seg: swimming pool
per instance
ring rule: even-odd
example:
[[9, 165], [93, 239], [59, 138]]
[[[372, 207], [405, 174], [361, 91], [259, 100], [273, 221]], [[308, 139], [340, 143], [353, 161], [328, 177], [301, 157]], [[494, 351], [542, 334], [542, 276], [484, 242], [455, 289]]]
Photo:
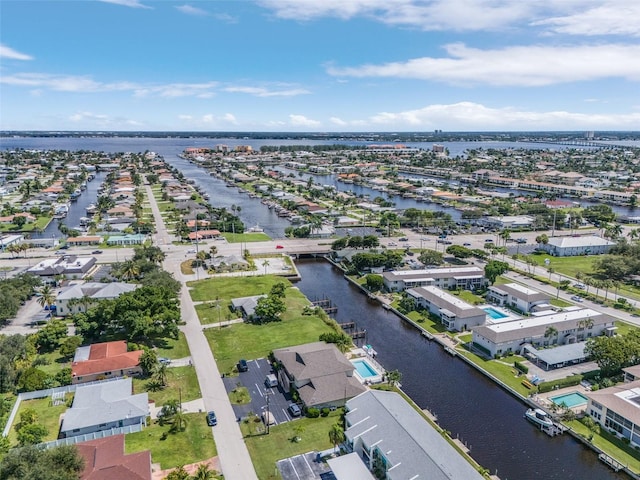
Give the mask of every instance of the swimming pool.
[[583, 395], [578, 392], [571, 392], [569, 393], [549, 398], [552, 402], [559, 406], [563, 404], [570, 408], [588, 404], [588, 399]]
[[381, 374], [376, 371], [374, 367], [369, 364], [365, 359], [358, 359], [356, 360], [352, 360], [351, 362], [354, 366], [358, 375], [364, 379], [367, 379], [379, 376]]
[[506, 318], [508, 315], [499, 311], [492, 307], [484, 307], [483, 310], [493, 319], [499, 319]]

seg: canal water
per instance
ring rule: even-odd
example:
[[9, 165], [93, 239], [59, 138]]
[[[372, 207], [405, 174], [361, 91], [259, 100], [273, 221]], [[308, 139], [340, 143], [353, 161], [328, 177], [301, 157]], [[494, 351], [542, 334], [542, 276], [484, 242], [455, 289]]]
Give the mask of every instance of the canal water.
[[612, 471], [597, 459], [597, 455], [567, 434], [552, 438], [541, 432], [523, 418], [526, 406], [462, 361], [448, 354], [437, 344], [426, 340], [416, 329], [381, 307], [344, 279], [341, 271], [324, 260], [303, 260], [296, 263], [303, 279], [295, 285], [311, 300], [328, 297], [338, 308], [335, 318], [341, 323], [354, 321], [359, 331], [366, 330], [366, 341], [378, 352], [377, 359], [387, 370], [399, 370], [402, 374], [402, 389], [422, 408], [426, 408], [436, 415], [440, 426], [451, 432], [452, 438], [458, 438], [470, 447], [473, 458], [503, 480], [530, 479], [584, 480], [619, 479], [627, 477]]

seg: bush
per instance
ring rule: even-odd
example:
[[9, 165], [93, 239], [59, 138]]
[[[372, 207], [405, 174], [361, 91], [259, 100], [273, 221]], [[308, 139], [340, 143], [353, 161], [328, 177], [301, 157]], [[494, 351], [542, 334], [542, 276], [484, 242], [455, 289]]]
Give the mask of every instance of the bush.
[[321, 410], [321, 416], [323, 417], [327, 417], [329, 415], [330, 411], [331, 410], [327, 407], [323, 407]]
[[543, 382], [538, 385], [538, 392], [543, 393], [548, 392], [556, 388], [561, 388], [578, 385], [582, 381], [583, 377], [582, 375], [572, 375], [572, 376], [556, 380], [555, 381]]
[[309, 418], [318, 418], [320, 415], [320, 411], [319, 409], [314, 407], [309, 407], [311, 408], [307, 408], [306, 415]]
[[529, 370], [527, 366], [521, 363], [522, 362], [515, 361], [514, 363], [514, 367], [521, 372], [525, 374], [527, 374]]

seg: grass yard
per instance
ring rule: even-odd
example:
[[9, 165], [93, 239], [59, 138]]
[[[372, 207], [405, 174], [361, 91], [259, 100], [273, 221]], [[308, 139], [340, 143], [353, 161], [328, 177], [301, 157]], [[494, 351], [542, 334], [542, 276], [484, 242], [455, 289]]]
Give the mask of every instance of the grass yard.
[[[241, 358], [252, 359], [265, 357], [274, 349], [318, 341], [320, 334], [334, 331], [316, 315], [302, 315], [303, 308], [309, 303], [302, 293], [295, 289], [288, 288], [286, 292], [286, 300], [287, 310], [282, 315], [282, 321], [258, 325], [246, 323], [240, 323], [220, 328], [210, 328], [204, 330], [205, 335], [214, 354], [220, 371], [228, 374], [232, 372], [237, 362]], [[215, 309], [205, 308], [215, 313]]]
[[187, 285], [190, 289], [190, 294], [193, 301], [215, 301], [217, 297], [223, 306], [230, 304], [231, 299], [268, 293], [273, 285], [277, 283], [286, 282], [287, 286], [291, 286], [290, 282], [278, 277], [269, 275], [262, 276], [217, 278], [209, 279], [192, 282], [188, 282]]
[[181, 262], [180, 267], [181, 273], [184, 275], [191, 275], [195, 274], [195, 271], [194, 271], [192, 266], [194, 259], [190, 259], [185, 261]]
[[628, 323], [623, 321], [616, 321], [615, 324], [617, 328], [616, 334], [619, 335], [625, 335], [631, 331], [640, 329], [639, 328], [639, 327]]
[[524, 362], [525, 358], [518, 356], [512, 356], [497, 360], [487, 360], [459, 346], [456, 350], [459, 354], [464, 356], [483, 369], [525, 397], [527, 397], [532, 391], [528, 389], [521, 383], [527, 377], [523, 375], [517, 376], [517, 371], [513, 365], [514, 361]]
[[164, 389], [157, 391], [149, 391], [148, 389], [151, 379], [147, 378], [143, 379], [137, 378], [133, 378], [133, 386], [134, 394], [148, 392], [149, 402], [155, 401], [156, 405], [161, 406], [171, 399], [177, 399], [181, 396], [183, 402], [185, 402], [201, 398], [201, 392], [195, 370], [193, 366], [186, 366], [184, 367], [173, 367], [167, 368], [167, 385]]
[[271, 240], [271, 239], [267, 234], [259, 232], [253, 233], [244, 233], [240, 234], [238, 233], [222, 232], [221, 235], [226, 239], [228, 243], [237, 243], [244, 242], [248, 243], [255, 242], [261, 242]]
[[467, 290], [461, 290], [457, 291], [449, 292], [458, 297], [462, 300], [472, 305], [482, 304], [486, 301], [480, 296], [476, 295], [471, 292]]
[[229, 393], [229, 397], [232, 404], [241, 405], [250, 403], [251, 399], [250, 395], [246, 387], [237, 387]]
[[595, 256], [582, 256], [560, 257], [555, 257], [548, 254], [535, 253], [528, 256], [528, 258], [535, 262], [537, 265], [545, 267], [545, 259], [549, 259], [550, 262], [549, 267], [553, 268], [554, 272], [567, 275], [575, 278], [577, 272], [581, 272], [584, 274], [593, 274], [593, 263], [599, 257]]
[[160, 463], [162, 469], [174, 468], [178, 466], [198, 462], [216, 456], [217, 452], [210, 427], [206, 423], [206, 413], [186, 414], [187, 421], [185, 431], [177, 433], [169, 433], [170, 425], [161, 426], [155, 421], [140, 432], [127, 434], [125, 438], [125, 450], [127, 454], [147, 450], [151, 450], [152, 463]]
[[[282, 459], [316, 450], [323, 450], [333, 447], [329, 440], [328, 432], [333, 425], [340, 422], [340, 409], [327, 416], [313, 419], [304, 417], [297, 420], [270, 427], [270, 434], [255, 434], [255, 427], [265, 428], [261, 422], [255, 423], [251, 420], [247, 423], [241, 422], [241, 429], [245, 436], [245, 441], [259, 480], [268, 480], [281, 478], [275, 467], [276, 462]], [[292, 440], [296, 435], [300, 437], [300, 441], [296, 443]]]
[[[51, 441], [57, 439], [61, 421], [60, 417], [68, 408], [65, 403], [57, 406], [51, 406], [51, 397], [49, 396], [44, 398], [25, 400], [21, 402], [12, 427], [9, 432], [8, 437], [11, 445], [17, 445], [17, 438], [15, 426], [20, 420], [20, 413], [29, 408], [34, 409], [37, 413], [37, 423], [43, 425], [47, 428], [48, 432], [47, 436], [42, 441]], [[73, 394], [67, 394], [65, 400], [73, 399]]]
[[[66, 358], [61, 356], [58, 350], [49, 353], [41, 354], [37, 355], [38, 362], [39, 364], [35, 367], [43, 371], [49, 375], [55, 375], [60, 372], [63, 368], [67, 367], [71, 367], [72, 357]], [[39, 363], [44, 362], [46, 363]]]
[[428, 314], [422, 315], [421, 312], [412, 311], [405, 315], [420, 326], [426, 330], [431, 333], [443, 333], [447, 332], [446, 328], [440, 323], [431, 319]]
[[561, 307], [566, 307], [574, 305], [573, 303], [564, 300], [559, 298], [551, 298], [550, 300], [550, 304], [554, 306]]
[[190, 351], [184, 333], [179, 332], [178, 339], [165, 339], [164, 344], [156, 348], [157, 357], [165, 357], [171, 359], [178, 359], [190, 356]]
[[[610, 456], [627, 466], [631, 470], [636, 473], [640, 473], [640, 453], [617, 438], [600, 428], [600, 433], [594, 435], [591, 443]], [[569, 422], [565, 422], [571, 429], [587, 439], [591, 432], [587, 427], [578, 420]]]

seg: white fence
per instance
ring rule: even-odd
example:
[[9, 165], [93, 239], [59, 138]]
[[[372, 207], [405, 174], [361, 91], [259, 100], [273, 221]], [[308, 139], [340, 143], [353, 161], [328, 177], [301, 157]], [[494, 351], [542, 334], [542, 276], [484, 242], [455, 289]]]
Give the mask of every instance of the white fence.
[[65, 438], [43, 443], [41, 445], [47, 448], [56, 447], [62, 445], [71, 445], [77, 443], [111, 436], [119, 434], [125, 434], [138, 432], [142, 430], [142, 425], [137, 424], [124, 427], [114, 428], [107, 430]]

